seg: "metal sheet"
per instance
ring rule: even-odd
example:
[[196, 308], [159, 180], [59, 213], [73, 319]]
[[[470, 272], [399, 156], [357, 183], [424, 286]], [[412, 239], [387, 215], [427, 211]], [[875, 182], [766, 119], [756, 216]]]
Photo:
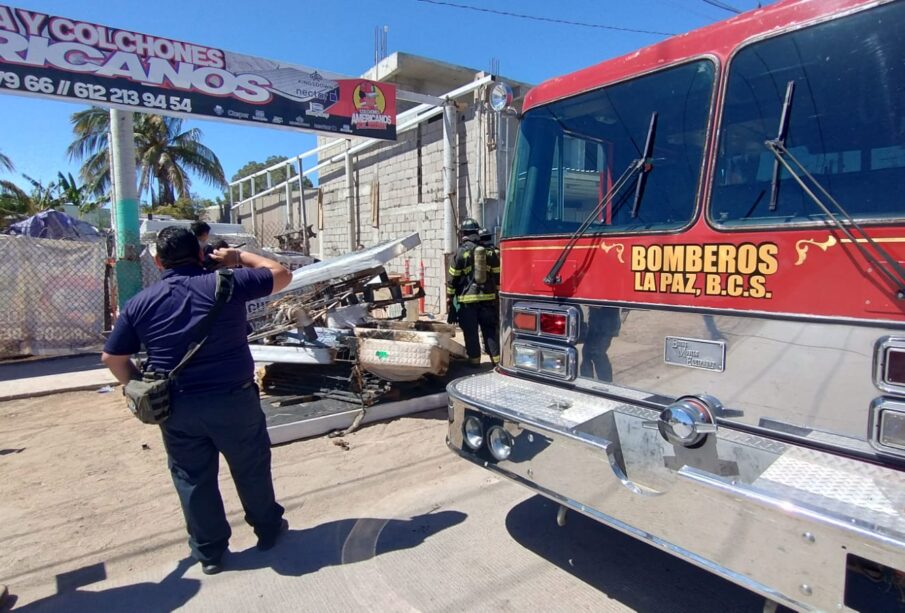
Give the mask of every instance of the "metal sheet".
[[262, 345], [250, 344], [249, 346], [254, 362], [275, 362], [309, 364], [333, 364], [336, 349], [317, 347], [307, 347], [280, 345]]
[[[362, 410], [355, 409], [294, 422], [268, 426], [268, 434], [273, 445], [324, 434], [331, 431], [349, 428]], [[365, 415], [361, 422], [362, 425], [374, 422], [445, 407], [448, 401], [447, 393], [443, 392], [420, 397], [375, 405], [366, 409]]]
[[412, 233], [402, 238], [381, 243], [369, 248], [322, 261], [299, 269], [293, 272], [293, 279], [283, 292], [288, 292], [321, 282], [383, 266], [389, 261], [421, 244], [419, 233]]

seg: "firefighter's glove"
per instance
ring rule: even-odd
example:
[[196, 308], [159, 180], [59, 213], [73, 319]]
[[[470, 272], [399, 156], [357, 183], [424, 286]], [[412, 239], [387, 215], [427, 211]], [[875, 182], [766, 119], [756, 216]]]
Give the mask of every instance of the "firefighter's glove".
[[449, 300], [447, 304], [447, 324], [454, 324], [458, 322], [458, 313], [453, 301]]

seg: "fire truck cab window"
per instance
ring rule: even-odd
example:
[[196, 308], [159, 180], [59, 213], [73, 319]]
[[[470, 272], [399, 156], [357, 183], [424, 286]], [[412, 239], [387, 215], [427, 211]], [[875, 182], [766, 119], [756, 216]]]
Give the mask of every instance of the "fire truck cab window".
[[730, 64], [709, 216], [716, 225], [726, 227], [822, 223], [826, 217], [783, 167], [779, 167], [778, 196], [771, 207], [771, 195], [775, 158], [763, 143], [777, 138], [788, 82], [794, 82], [785, 147], [854, 218], [867, 221], [905, 216], [905, 37], [901, 34], [905, 16], [905, 2], [885, 5], [743, 47]]
[[588, 233], [661, 231], [680, 228], [690, 223], [694, 213], [714, 80], [714, 64], [702, 59], [529, 110], [521, 123], [513, 177], [503, 232], [506, 237], [572, 234], [593, 211], [602, 198], [632, 162], [641, 156], [653, 112], [659, 113], [653, 151], [653, 164], [636, 217], [631, 216], [637, 178], [631, 181], [604, 206], [589, 229]]

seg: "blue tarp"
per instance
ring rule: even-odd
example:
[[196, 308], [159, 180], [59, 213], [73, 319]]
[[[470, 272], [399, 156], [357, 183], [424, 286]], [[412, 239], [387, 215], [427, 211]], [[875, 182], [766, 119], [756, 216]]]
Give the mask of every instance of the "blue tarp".
[[27, 236], [37, 238], [82, 240], [98, 240], [103, 238], [102, 234], [91, 224], [55, 210], [47, 210], [10, 226], [7, 233], [12, 235]]

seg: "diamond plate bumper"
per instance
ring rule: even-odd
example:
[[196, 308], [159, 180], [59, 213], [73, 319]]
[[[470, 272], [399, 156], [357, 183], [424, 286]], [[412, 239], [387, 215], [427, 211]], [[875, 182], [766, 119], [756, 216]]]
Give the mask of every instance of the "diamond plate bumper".
[[[847, 610], [843, 602], [847, 555], [851, 554], [905, 571], [905, 476], [901, 472], [724, 428], [695, 450], [667, 443], [651, 425], [659, 413], [647, 408], [491, 372], [450, 382], [449, 446], [461, 456], [520, 483], [567, 506], [668, 551], [780, 603], [799, 610]], [[508, 431], [514, 443], [506, 461], [496, 461], [484, 445], [475, 451], [463, 443], [463, 422], [469, 414], [480, 418], [485, 431], [496, 424]]]

